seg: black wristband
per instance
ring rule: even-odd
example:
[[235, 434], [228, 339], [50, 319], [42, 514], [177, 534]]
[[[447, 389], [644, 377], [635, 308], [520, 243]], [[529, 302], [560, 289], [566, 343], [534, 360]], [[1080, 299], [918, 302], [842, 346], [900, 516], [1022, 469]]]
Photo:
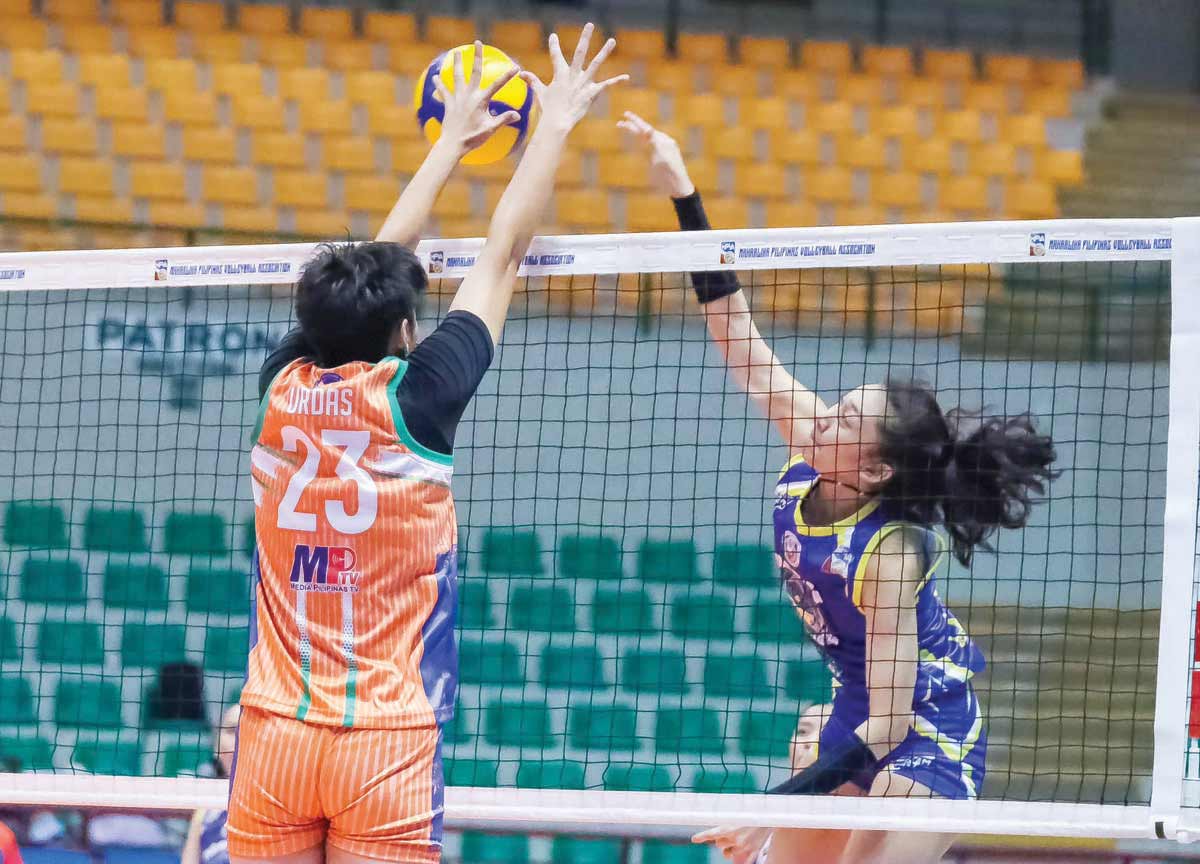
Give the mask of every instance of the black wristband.
[[768, 794], [821, 795], [830, 793], [848, 782], [852, 782], [864, 789], [868, 789], [879, 767], [879, 761], [858, 735], [851, 735], [848, 739], [835, 745], [820, 747], [817, 760], [787, 781], [770, 790]]
[[[731, 271], [691, 272], [692, 282], [697, 298], [702, 305], [736, 293], [741, 287], [736, 275]], [[710, 226], [698, 190], [689, 195], [681, 198], [672, 198], [681, 230], [709, 230]]]

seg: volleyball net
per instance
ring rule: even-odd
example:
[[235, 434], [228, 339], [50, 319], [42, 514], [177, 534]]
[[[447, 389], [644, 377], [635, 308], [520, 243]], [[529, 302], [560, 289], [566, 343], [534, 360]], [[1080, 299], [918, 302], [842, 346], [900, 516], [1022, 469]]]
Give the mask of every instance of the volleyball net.
[[[1101, 836], [1182, 836], [1200, 827], [1200, 707], [1192, 706], [1200, 391], [1200, 219], [932, 225], [537, 238], [529, 251], [498, 355], [457, 434], [454, 487], [460, 520], [459, 710], [445, 737], [448, 822], [530, 828], [729, 824], [882, 828]], [[260, 246], [0, 255], [0, 473], [4, 599], [0, 625], [0, 771], [0, 802], [160, 808], [224, 807], [226, 783], [209, 777], [217, 716], [239, 693], [247, 657], [253, 508], [247, 475], [260, 363], [292, 324], [291, 289], [312, 246]], [[939, 593], [986, 655], [988, 669], [974, 678], [988, 744], [979, 801], [812, 798], [761, 795], [792, 774], [788, 746], [802, 711], [831, 699], [830, 674], [781, 587], [772, 550], [771, 508], [785, 447], [732, 381], [710, 342], [685, 274], [696, 270], [737, 270], [762, 333], [790, 372], [828, 399], [866, 383], [911, 376], [930, 383], [942, 405], [1033, 415], [1055, 441], [1062, 472], [1024, 530], [1001, 532], [995, 551], [939, 572]], [[432, 283], [421, 329], [431, 329], [482, 242], [450, 239], [419, 246]]]

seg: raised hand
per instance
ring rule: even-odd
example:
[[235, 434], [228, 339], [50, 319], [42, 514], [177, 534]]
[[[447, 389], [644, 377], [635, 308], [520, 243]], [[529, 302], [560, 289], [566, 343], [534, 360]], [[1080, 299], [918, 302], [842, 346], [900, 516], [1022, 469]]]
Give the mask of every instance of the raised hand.
[[771, 829], [763, 828], [742, 828], [718, 827], [696, 834], [692, 839], [692, 843], [707, 843], [716, 846], [726, 858], [734, 864], [754, 864], [763, 846], [771, 836]]
[[477, 40], [474, 44], [474, 61], [469, 80], [464, 75], [462, 51], [455, 51], [452, 58], [454, 87], [452, 91], [445, 86], [440, 75], [435, 77], [434, 84], [437, 94], [446, 106], [440, 138], [458, 149], [460, 157], [482, 144], [501, 127], [517, 122], [521, 116], [516, 110], [493, 115], [490, 110], [490, 102], [502, 87], [519, 74], [520, 70], [515, 64], [485, 88], [481, 87], [483, 67], [483, 44]]
[[555, 76], [550, 84], [544, 84], [533, 72], [523, 71], [520, 76], [533, 88], [542, 112], [542, 123], [564, 132], [570, 131], [586, 113], [598, 95], [610, 87], [629, 79], [628, 75], [623, 74], [597, 82], [595, 78], [599, 68], [615, 49], [616, 41], [610, 38], [586, 67], [584, 66], [594, 26], [590, 22], [584, 27], [570, 65], [566, 60], [561, 50], [557, 33], [549, 36], [549, 48]]
[[681, 198], [692, 194], [696, 190], [689, 176], [678, 144], [671, 136], [653, 126], [634, 112], [625, 111], [622, 120], [617, 122], [618, 127], [627, 132], [649, 151], [651, 181], [664, 192], [674, 198]]

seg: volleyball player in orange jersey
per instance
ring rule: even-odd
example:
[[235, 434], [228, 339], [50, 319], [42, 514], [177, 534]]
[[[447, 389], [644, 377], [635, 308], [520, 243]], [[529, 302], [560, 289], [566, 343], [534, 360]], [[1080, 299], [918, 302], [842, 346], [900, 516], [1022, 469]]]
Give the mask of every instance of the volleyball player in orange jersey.
[[298, 326], [263, 367], [261, 409], [251, 457], [257, 540], [254, 630], [230, 795], [228, 834], [231, 861], [353, 864], [360, 861], [433, 862], [440, 860], [442, 825], [441, 725], [452, 717], [455, 698], [456, 521], [450, 486], [454, 429], [489, 364], [509, 306], [520, 262], [548, 200], [567, 136], [600, 92], [626, 76], [596, 82], [595, 73], [616, 45], [611, 39], [585, 68], [592, 26], [587, 26], [569, 65], [552, 35], [549, 45], [555, 73], [551, 85], [522, 72], [541, 105], [542, 118], [492, 218], [486, 242], [437, 330], [416, 346], [416, 304], [428, 281], [416, 256], [398, 243], [413, 243], [444, 181], [460, 157], [513, 117], [489, 115], [489, 99], [506, 79], [483, 92], [478, 63], [465, 83], [461, 55], [454, 56], [455, 91], [438, 90], [448, 106], [441, 139], [398, 202], [375, 243], [325, 247], [307, 264], [296, 289]]

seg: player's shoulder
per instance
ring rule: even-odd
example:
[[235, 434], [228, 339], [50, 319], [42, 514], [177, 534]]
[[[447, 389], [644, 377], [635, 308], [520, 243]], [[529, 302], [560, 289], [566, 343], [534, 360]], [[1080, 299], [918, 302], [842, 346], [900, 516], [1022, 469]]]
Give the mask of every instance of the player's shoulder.
[[794, 453], [783, 466], [778, 476], [779, 482], [790, 482], [809, 480], [815, 480], [819, 473], [806, 461], [803, 453]]

